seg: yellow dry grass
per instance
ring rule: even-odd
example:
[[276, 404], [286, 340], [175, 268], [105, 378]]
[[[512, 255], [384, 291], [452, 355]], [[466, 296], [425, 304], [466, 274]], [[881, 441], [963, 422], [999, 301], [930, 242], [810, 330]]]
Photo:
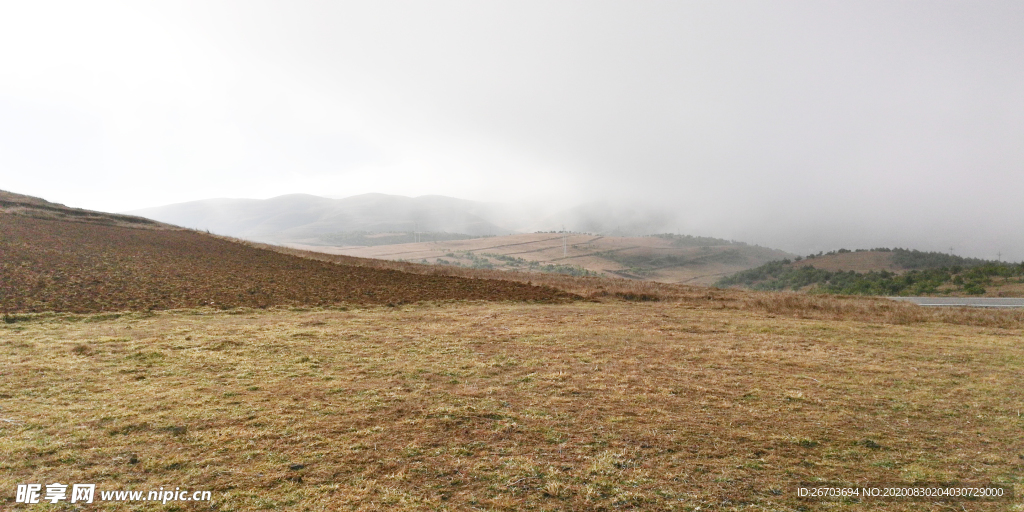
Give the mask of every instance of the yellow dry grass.
[[[212, 311], [194, 310], [90, 316], [34, 314], [0, 326], [0, 414], [0, 466], [0, 488], [10, 509], [16, 483], [93, 482], [101, 489], [177, 487], [213, 491], [215, 510], [1012, 510], [1021, 502], [874, 502], [869, 504], [798, 501], [794, 488], [800, 481], [895, 482], [955, 480], [1011, 484], [1022, 495], [1024, 362], [1020, 317], [967, 311], [933, 312], [898, 303], [707, 290], [654, 301], [605, 300], [556, 305], [501, 303], [422, 304], [399, 307]], [[118, 509], [112, 504], [95, 504], [89, 510]]]

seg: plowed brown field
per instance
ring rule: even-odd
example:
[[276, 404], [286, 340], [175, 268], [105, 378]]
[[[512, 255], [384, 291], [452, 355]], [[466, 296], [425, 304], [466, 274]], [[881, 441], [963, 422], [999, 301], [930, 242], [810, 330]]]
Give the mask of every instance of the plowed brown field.
[[202, 306], [226, 307], [265, 307], [277, 305], [325, 305], [341, 303], [396, 304], [430, 300], [486, 300], [559, 301], [570, 300], [572, 295], [549, 288], [505, 281], [411, 274], [392, 270], [340, 265], [282, 254], [187, 230], [149, 229], [43, 219], [0, 213], [0, 313], [52, 311], [82, 313], [105, 311], [185, 308]]

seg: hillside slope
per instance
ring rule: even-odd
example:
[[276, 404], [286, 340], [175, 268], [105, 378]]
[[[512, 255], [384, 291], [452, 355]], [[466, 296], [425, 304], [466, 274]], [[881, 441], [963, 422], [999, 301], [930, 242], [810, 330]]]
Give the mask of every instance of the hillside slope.
[[297, 257], [141, 219], [139, 224], [149, 229], [124, 226], [134, 222], [130, 217], [76, 210], [43, 201], [20, 200], [17, 195], [7, 193], [3, 200], [18, 205], [0, 213], [0, 313], [52, 311], [84, 312], [197, 307], [264, 307], [276, 305], [322, 305], [344, 303], [394, 304], [427, 300], [506, 300], [555, 301], [568, 299], [570, 295], [551, 289], [513, 282], [415, 274], [358, 266], [348, 266]]
[[761, 290], [798, 290], [840, 294], [901, 296], [946, 295], [982, 295], [1000, 297], [1024, 296], [1024, 263], [1017, 264], [968, 258], [942, 253], [900, 249], [877, 249], [869, 251], [857, 251], [841, 250], [822, 255], [814, 255], [795, 261], [784, 259], [743, 271], [719, 280], [716, 284], [720, 286], [735, 286]]
[[507, 236], [365, 247], [352, 247], [292, 245], [302, 249], [369, 258], [388, 259], [476, 268], [516, 271], [549, 272], [573, 275], [612, 277], [673, 283], [709, 284], [720, 277], [775, 260], [793, 256], [782, 251], [713, 238], [670, 235], [639, 237], [616, 237], [574, 233], [566, 234], [556, 233], [534, 233]]

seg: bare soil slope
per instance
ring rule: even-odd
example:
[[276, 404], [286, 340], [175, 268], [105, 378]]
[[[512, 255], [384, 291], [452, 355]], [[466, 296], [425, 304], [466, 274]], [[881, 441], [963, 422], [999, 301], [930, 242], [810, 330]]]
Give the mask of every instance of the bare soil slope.
[[0, 313], [52, 311], [82, 313], [104, 311], [181, 308], [203, 306], [226, 307], [264, 307], [276, 305], [322, 305], [343, 303], [395, 304], [427, 300], [511, 300], [550, 301], [570, 299], [570, 295], [553, 289], [512, 282], [417, 274], [312, 260], [267, 250], [197, 232], [175, 228], [143, 219], [135, 227], [134, 217], [75, 210], [58, 205], [2, 198], [8, 211], [0, 212]]

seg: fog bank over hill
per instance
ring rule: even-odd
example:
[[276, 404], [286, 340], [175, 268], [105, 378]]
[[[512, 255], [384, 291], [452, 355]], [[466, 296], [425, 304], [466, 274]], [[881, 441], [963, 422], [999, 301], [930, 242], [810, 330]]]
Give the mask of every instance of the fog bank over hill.
[[367, 194], [341, 199], [333, 199], [305, 194], [290, 194], [263, 200], [257, 199], [210, 199], [137, 210], [135, 214], [154, 219], [166, 219], [169, 223], [236, 237], [267, 241], [283, 241], [314, 238], [321, 235], [348, 232], [450, 232], [479, 236], [509, 234], [509, 230], [494, 223], [490, 219], [501, 218], [501, 213], [484, 204], [439, 196], [424, 196], [417, 198], [380, 194]]
[[[810, 208], [793, 217], [774, 214], [767, 207], [763, 216], [741, 223], [730, 217], [713, 216], [714, 209], [700, 208], [700, 204], [602, 200], [562, 208], [559, 202], [507, 203], [473, 201], [442, 196], [411, 197], [379, 194], [367, 194], [342, 198], [328, 198], [303, 194], [296, 194], [266, 199], [210, 199], [124, 212], [160, 221], [261, 242], [343, 246], [358, 246], [451, 240], [459, 238], [501, 236], [507, 234], [562, 230], [597, 233], [605, 236], [632, 237], [668, 232], [739, 241], [802, 255], [846, 249], [869, 249], [879, 247], [897, 247], [1006, 261], [1020, 261], [1024, 256], [1024, 243], [1015, 231], [1008, 231], [996, 223], [979, 223], [966, 218], [939, 221], [906, 217], [902, 222], [887, 221], [882, 214], [868, 215], [857, 221], [825, 215]], [[373, 233], [407, 233], [403, 236], [372, 241]]]
[[266, 199], [211, 199], [136, 210], [129, 213], [164, 222], [220, 234], [262, 241], [337, 244], [341, 234], [361, 233], [444, 233], [474, 236], [497, 236], [519, 233], [563, 230], [621, 236], [633, 236], [676, 231], [676, 217], [665, 210], [607, 202], [589, 203], [559, 211], [550, 205], [521, 205], [472, 201], [436, 195], [415, 197], [380, 194], [366, 194], [336, 199], [304, 194], [293, 194]]
[[[1024, 183], [1024, 3], [1019, 1], [667, 2], [496, 1], [279, 2], [262, 0], [210, 2], [100, 2], [7, 2], [0, 6], [0, 46], [19, 49], [0, 53], [0, 187], [85, 209], [121, 211], [221, 197], [272, 198], [290, 193], [342, 197], [378, 193], [418, 198], [412, 206], [392, 205], [397, 213], [362, 223], [356, 207], [342, 208], [352, 229], [409, 229], [428, 194], [515, 205], [531, 202], [526, 212], [442, 206], [432, 227], [486, 234], [492, 230], [571, 229], [619, 232], [667, 231], [740, 240], [804, 254], [842, 248], [905, 247], [982, 258], [1024, 260], [1024, 219], [1020, 206]], [[283, 218], [247, 211], [238, 222], [225, 217], [211, 229], [263, 233], [295, 229], [289, 236], [314, 235], [334, 223], [328, 206], [297, 206]], [[605, 201], [613, 203], [550, 219], [546, 216]]]
[[[413, 197], [374, 193], [337, 198], [295, 193], [266, 199], [207, 199], [124, 212], [184, 227], [264, 242], [327, 245], [373, 245], [447, 239], [563, 230], [612, 236], [639, 236], [661, 233], [707, 236], [740, 241], [802, 255], [843, 249], [868, 249], [878, 247], [898, 247], [1007, 261], [1020, 261], [1024, 256], [1024, 240], [998, 223], [979, 223], [968, 218], [950, 219], [943, 224], [907, 215], [898, 222], [887, 220], [882, 212], [874, 212], [856, 220], [828, 215], [824, 206], [820, 211], [809, 206], [795, 214], [781, 214], [765, 205], [764, 215], [743, 221], [727, 215], [715, 216], [716, 209], [699, 202], [600, 200], [573, 205], [567, 201], [523, 202], [485, 202], [435, 195]], [[406, 237], [372, 241], [366, 237], [378, 233], [406, 233]], [[994, 216], [1000, 206], [988, 208]], [[808, 199], [811, 206], [819, 200]]]

